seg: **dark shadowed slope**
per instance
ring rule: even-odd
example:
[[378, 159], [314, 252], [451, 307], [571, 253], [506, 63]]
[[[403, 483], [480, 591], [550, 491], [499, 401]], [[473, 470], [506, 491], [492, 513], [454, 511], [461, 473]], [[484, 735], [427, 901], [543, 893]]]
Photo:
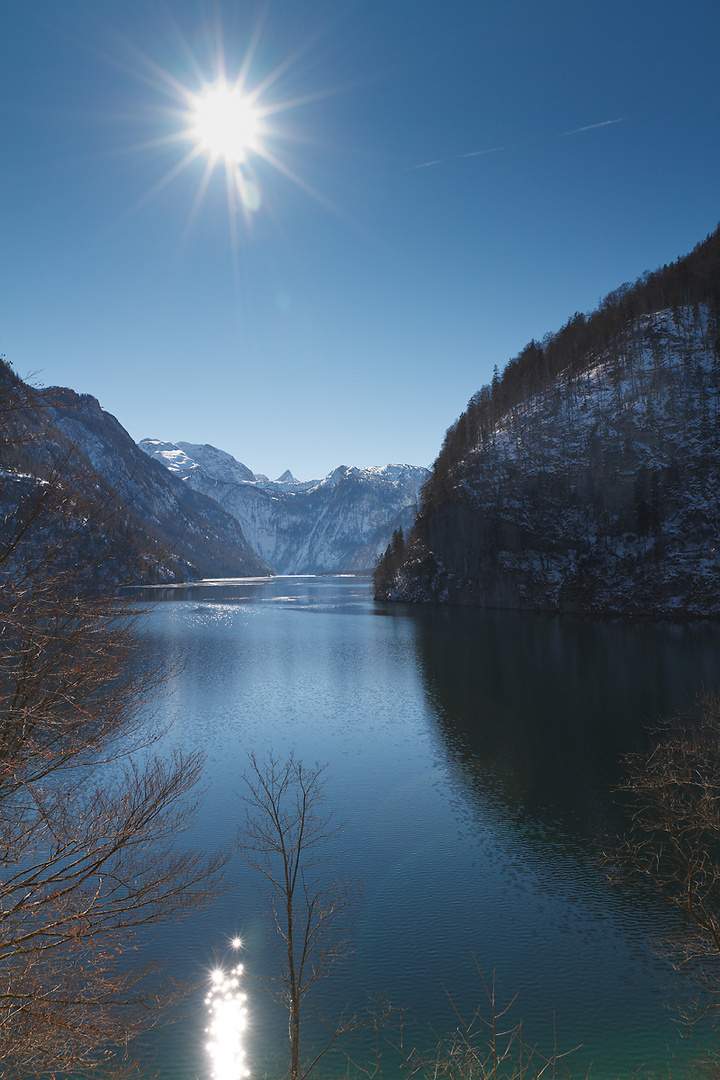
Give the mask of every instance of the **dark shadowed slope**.
[[2, 448], [2, 488], [0, 495], [5, 512], [11, 514], [20, 484], [41, 483], [54, 469], [95, 478], [94, 482], [116, 503], [116, 525], [145, 550], [146, 578], [167, 581], [217, 576], [257, 576], [272, 572], [246, 541], [238, 522], [211, 500], [191, 490], [144, 455], [114, 417], [102, 410], [95, 398], [62, 388], [37, 390], [20, 381], [6, 364], [0, 365], [0, 392], [4, 423], [4, 444]]
[[720, 615], [720, 231], [714, 232], [688, 256], [609, 295], [591, 316], [576, 315], [556, 334], [532, 343], [479, 393], [448, 432], [423, 493], [419, 515], [402, 550], [387, 554], [376, 576], [376, 596], [381, 599], [446, 602], [521, 609], [673, 617]]

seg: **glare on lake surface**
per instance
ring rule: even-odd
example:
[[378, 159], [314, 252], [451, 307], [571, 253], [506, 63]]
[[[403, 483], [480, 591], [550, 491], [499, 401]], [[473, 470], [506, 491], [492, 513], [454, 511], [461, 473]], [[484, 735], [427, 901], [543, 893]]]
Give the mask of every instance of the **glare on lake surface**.
[[241, 1080], [249, 1074], [246, 1064], [244, 1037], [247, 1020], [246, 997], [242, 984], [243, 964], [237, 964], [229, 969], [221, 967], [214, 968], [210, 977], [210, 989], [205, 999], [209, 1018], [207, 1050], [212, 1063], [211, 1080]]
[[[702, 685], [720, 690], [720, 628], [598, 622], [511, 613], [372, 604], [369, 582], [351, 578], [278, 578], [147, 592], [156, 603], [145, 618], [149, 650], [180, 667], [171, 695], [160, 703], [161, 720], [171, 722], [166, 746], [204, 750], [206, 797], [191, 841], [213, 847], [233, 844], [243, 815], [240, 793], [249, 750], [328, 763], [327, 802], [343, 825], [341, 869], [365, 880], [352, 959], [338, 974], [322, 983], [315, 1005], [327, 1015], [362, 1009], [374, 994], [405, 1008], [404, 1043], [430, 1044], [429, 1024], [442, 1033], [475, 1010], [483, 995], [475, 963], [496, 982], [503, 1004], [518, 994], [513, 1010], [529, 1042], [551, 1051], [556, 1027], [559, 1052], [583, 1044], [562, 1066], [574, 1075], [599, 1078], [654, 1075], [669, 1061], [675, 1069], [689, 1051], [668, 1009], [680, 992], [671, 969], [652, 949], [653, 937], [673, 927], [669, 915], [652, 896], [625, 895], [609, 884], [595, 860], [600, 846], [624, 824], [610, 790], [619, 779], [618, 757], [641, 744], [643, 722], [682, 705]], [[277, 957], [251, 876], [237, 855], [229, 868], [236, 886], [211, 909], [159, 933], [154, 946], [174, 960], [176, 974], [195, 978], [214, 967], [216, 941], [241, 938], [251, 1024], [243, 1033], [243, 1067], [255, 1078], [283, 1076], [287, 1018], [259, 981], [274, 973]], [[207, 1055], [207, 1008], [200, 997], [188, 1020], [157, 1035], [155, 1069], [162, 1080], [214, 1077]], [[360, 1033], [349, 1047], [355, 1061], [372, 1059], [372, 1039]], [[344, 1057], [329, 1061], [326, 1076], [348, 1068]], [[308, 1038], [321, 1038], [321, 1028], [310, 1016]], [[383, 1071], [394, 1080], [397, 1071], [387, 1054]]]

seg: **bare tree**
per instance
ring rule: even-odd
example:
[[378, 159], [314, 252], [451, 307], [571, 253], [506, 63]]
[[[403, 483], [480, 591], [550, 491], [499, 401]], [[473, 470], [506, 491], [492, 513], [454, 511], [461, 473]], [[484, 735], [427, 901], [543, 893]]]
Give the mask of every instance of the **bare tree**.
[[[543, 1077], [569, 1076], [564, 1060], [579, 1048], [558, 1052], [556, 1032], [552, 1051], [546, 1054], [525, 1040], [522, 1020], [514, 1020], [510, 1015], [518, 994], [503, 1005], [498, 999], [495, 976], [488, 982], [475, 959], [484, 998], [469, 1017], [463, 1016], [448, 992], [448, 999], [457, 1022], [456, 1027], [447, 1034], [441, 1036], [433, 1030], [436, 1041], [429, 1050], [419, 1050], [416, 1046], [407, 1051], [401, 1046], [395, 1046], [403, 1071], [417, 1080], [539, 1080]], [[373, 1079], [379, 1072], [362, 1068], [361, 1072]]]
[[306, 767], [291, 755], [286, 761], [271, 754], [261, 761], [251, 752], [249, 773], [245, 777], [246, 820], [239, 841], [248, 865], [260, 875], [266, 908], [281, 944], [283, 959], [275, 984], [277, 997], [289, 1013], [290, 1080], [303, 1080], [342, 1037], [363, 1028], [375, 1028], [375, 1056], [361, 1061], [347, 1053], [348, 1075], [382, 1080], [384, 1047], [390, 1051], [397, 1067], [420, 1080], [536, 1080], [543, 1076], [557, 1076], [570, 1051], [560, 1053], [556, 1045], [545, 1055], [524, 1040], [522, 1022], [507, 1021], [515, 998], [503, 1006], [498, 1003], [494, 977], [489, 984], [476, 964], [486, 1000], [465, 1020], [448, 994], [458, 1024], [448, 1035], [438, 1036], [431, 1050], [413, 1049], [380, 1036], [381, 1031], [398, 1020], [398, 1010], [382, 999], [366, 1014], [341, 1017], [320, 1049], [304, 1057], [301, 1040], [306, 994], [350, 953], [349, 920], [358, 900], [358, 891], [346, 877], [329, 879], [325, 865], [333, 859], [340, 832], [325, 804], [324, 781], [325, 766]]
[[306, 767], [291, 755], [285, 762], [270, 753], [262, 762], [250, 753], [250, 769], [245, 778], [246, 821], [240, 835], [240, 845], [248, 865], [260, 875], [260, 888], [281, 947], [283, 958], [278, 976], [273, 981], [277, 999], [287, 1009], [291, 1080], [304, 1080], [325, 1054], [342, 1037], [373, 1020], [352, 1015], [333, 1021], [332, 1032], [324, 1044], [304, 1058], [302, 1052], [301, 1035], [307, 997], [319, 981], [351, 953], [350, 928], [359, 897], [359, 888], [347, 875], [328, 879], [327, 864], [338, 858], [336, 846], [341, 829], [325, 806], [324, 779], [325, 766]]
[[163, 1007], [177, 997], [179, 988], [154, 965], [136, 961], [145, 927], [180, 915], [215, 893], [222, 859], [184, 849], [176, 840], [193, 818], [201, 760], [177, 751], [166, 761], [153, 754], [147, 714], [166, 674], [147, 660], [136, 607], [117, 593], [117, 578], [140, 570], [146, 557], [130, 531], [116, 495], [70, 452], [38, 454], [39, 423], [8, 378], [3, 379], [0, 430], [0, 608], [0, 1058], [4, 1078], [99, 1070], [115, 1076], [128, 1061], [128, 1040], [164, 1017]]
[[632, 825], [608, 860], [612, 874], [628, 886], [647, 887], [660, 896], [683, 917], [672, 934], [657, 944], [679, 969], [699, 980], [705, 1010], [720, 1008], [720, 697], [704, 691], [696, 698], [689, 712], [664, 719], [652, 729], [650, 750], [626, 758], [627, 778], [621, 788], [632, 807]]

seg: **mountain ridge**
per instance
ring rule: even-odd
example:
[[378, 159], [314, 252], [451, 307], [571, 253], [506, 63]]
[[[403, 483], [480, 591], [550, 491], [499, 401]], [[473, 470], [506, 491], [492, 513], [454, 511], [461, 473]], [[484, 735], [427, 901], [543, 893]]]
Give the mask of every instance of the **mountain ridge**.
[[[273, 482], [216, 448], [186, 443], [171, 443], [155, 439], [142, 439], [138, 447], [180, 477], [189, 486], [215, 499], [225, 510], [236, 517], [253, 548], [279, 573], [371, 572], [398, 522], [408, 528], [415, 516], [420, 487], [428, 474], [425, 468], [409, 465], [374, 466], [363, 469], [341, 464], [320, 480], [296, 481], [289, 469]], [[243, 471], [254, 479], [227, 480], [228, 475], [241, 476]], [[194, 445], [197, 456], [192, 459], [186, 451]]]
[[47, 468], [64, 461], [68, 472], [77, 471], [114, 503], [116, 527], [132, 536], [144, 553], [143, 562], [148, 580], [170, 582], [217, 576], [265, 576], [272, 571], [250, 548], [237, 521], [211, 501], [186, 486], [145, 457], [116, 418], [102, 409], [96, 397], [64, 387], [35, 388], [25, 384], [4, 361], [0, 367], [0, 387], [3, 399], [3, 436], [2, 457], [4, 480], [0, 494], [7, 513], [13, 514], [13, 479], [22, 474], [30, 482], [41, 484]]
[[447, 434], [422, 494], [419, 513], [408, 535], [386, 550], [375, 576], [375, 597], [384, 600], [456, 603], [490, 607], [587, 614], [683, 618], [720, 617], [720, 228], [683, 258], [614, 291], [587, 317], [576, 313], [561, 330], [540, 342], [533, 341], [473, 398]]

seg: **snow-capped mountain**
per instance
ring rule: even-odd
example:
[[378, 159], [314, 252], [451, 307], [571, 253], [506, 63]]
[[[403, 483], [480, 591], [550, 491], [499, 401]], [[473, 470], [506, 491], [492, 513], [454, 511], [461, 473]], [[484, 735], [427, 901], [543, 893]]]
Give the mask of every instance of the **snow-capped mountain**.
[[269, 480], [213, 446], [145, 439], [138, 446], [195, 490], [214, 499], [239, 522], [252, 548], [278, 573], [317, 573], [348, 570], [371, 570], [398, 524], [408, 527], [414, 519], [420, 487], [427, 476], [427, 470], [406, 464], [360, 469], [341, 465], [322, 480], [297, 481], [288, 469], [276, 480]]
[[193, 466], [200, 466], [210, 475], [221, 482], [228, 483], [253, 482], [257, 478], [246, 466], [239, 462], [231, 455], [208, 444], [201, 445], [183, 442], [178, 444], [178, 448], [185, 454], [187, 462], [192, 462]]
[[182, 482], [142, 454], [131, 437], [112, 415], [104, 411], [94, 397], [65, 388], [37, 390], [20, 383], [4, 364], [0, 369], [0, 390], [17, 393], [20, 386], [24, 405], [9, 412], [6, 427], [12, 423], [22, 436], [23, 454], [13, 468], [42, 477], [47, 462], [67, 462], [67, 469], [95, 470], [98, 482], [118, 504], [118, 521], [145, 550], [149, 574], [154, 580], [167, 581], [213, 577], [265, 575], [272, 572], [249, 545], [237, 521], [214, 502]]
[[539, 343], [533, 341], [493, 384], [477, 393], [447, 435], [426, 487], [420, 513], [405, 544], [396, 542], [385, 554], [376, 578], [376, 597], [408, 601], [426, 600], [504, 608], [671, 617], [720, 616], [720, 229], [685, 258], [614, 292], [588, 317], [576, 314], [561, 331]]

